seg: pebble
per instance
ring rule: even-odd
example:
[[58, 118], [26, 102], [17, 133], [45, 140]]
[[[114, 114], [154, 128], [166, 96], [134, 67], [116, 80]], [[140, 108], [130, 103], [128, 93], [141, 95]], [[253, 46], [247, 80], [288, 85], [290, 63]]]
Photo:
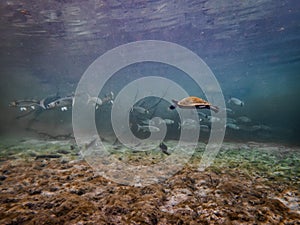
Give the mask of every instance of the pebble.
[[42, 192], [42, 190], [40, 189], [30, 189], [29, 191], [29, 195], [35, 195], [43, 193]]
[[7, 177], [3, 175], [0, 176], [0, 181], [4, 181]]

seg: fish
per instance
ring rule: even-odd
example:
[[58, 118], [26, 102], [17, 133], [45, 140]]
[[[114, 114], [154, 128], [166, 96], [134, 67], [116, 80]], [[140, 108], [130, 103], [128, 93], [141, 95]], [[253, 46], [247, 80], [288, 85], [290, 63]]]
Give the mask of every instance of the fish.
[[160, 125], [160, 124], [164, 123], [165, 124], [170, 125], [174, 123], [174, 121], [170, 119], [165, 119], [157, 118], [154, 120], [147, 119], [142, 121], [142, 123], [146, 125], [150, 125], [155, 126], [156, 124], [156, 123]]
[[159, 147], [164, 154], [169, 155], [171, 154], [167, 151], [168, 149], [167, 145], [165, 145], [162, 141], [159, 145]]
[[159, 128], [154, 126], [148, 125], [138, 125], [140, 124], [137, 125], [138, 127], [137, 131], [141, 131], [140, 130], [144, 132], [159, 132], [160, 130]]
[[133, 112], [137, 112], [141, 114], [149, 114], [149, 111], [146, 109], [142, 107], [138, 106], [133, 106], [135, 107], [132, 107], [130, 111]]
[[235, 123], [233, 124], [237, 123], [237, 120], [232, 118], [227, 117], [226, 120], [228, 123]]
[[196, 129], [198, 124], [199, 124], [198, 122], [192, 119], [188, 119], [190, 118], [183, 120], [182, 123], [178, 123], [178, 129], [182, 129], [181, 128], [186, 130], [191, 129]]
[[250, 123], [252, 120], [249, 118], [245, 116], [240, 116], [242, 117], [238, 117], [237, 120], [240, 122], [246, 123]]
[[74, 96], [67, 96], [65, 97], [59, 98], [56, 100], [51, 102], [46, 105], [46, 109], [50, 109], [59, 108], [65, 107], [64, 109], [68, 107], [68, 106], [72, 106], [74, 103]]
[[261, 127], [261, 130], [267, 131], [271, 131], [272, 129], [272, 128], [266, 125], [261, 124], [263, 125], [259, 126]]
[[[50, 108], [47, 108], [48, 104], [57, 100], [60, 98], [58, 95], [54, 95], [56, 96], [49, 96], [40, 100], [33, 99], [29, 100], [19, 100], [13, 101], [9, 103], [9, 107], [19, 107], [20, 111], [24, 111], [27, 113], [22, 113], [22, 115], [16, 117], [16, 119], [19, 119], [27, 116], [33, 114], [35, 118], [34, 120], [44, 111]], [[61, 110], [65, 110], [65, 107], [64, 109]]]
[[261, 129], [261, 126], [259, 125], [254, 125], [248, 130], [253, 131], [257, 131]]
[[178, 129], [182, 129], [180, 128], [187, 130], [192, 129], [196, 129], [198, 124], [199, 124], [198, 122], [192, 119], [188, 119], [190, 118], [183, 120], [183, 122], [182, 123], [178, 123]]
[[87, 104], [92, 104], [96, 106], [97, 105], [102, 105], [103, 103], [103, 101], [98, 97], [93, 97], [88, 94], [87, 93], [88, 97]]
[[15, 100], [17, 101], [13, 101], [9, 103], [9, 107], [19, 107], [20, 111], [34, 110], [39, 107], [42, 107], [42, 105], [41, 105], [39, 100]]
[[114, 93], [111, 91], [110, 93], [105, 95], [105, 96], [102, 100], [103, 103], [110, 102], [108, 103], [112, 104], [114, 103], [113, 99], [114, 101]]
[[45, 111], [47, 108], [47, 106], [48, 104], [57, 100], [60, 98], [62, 98], [56, 94], [55, 96], [49, 96], [40, 100], [40, 105]]
[[232, 113], [233, 113], [233, 110], [230, 108], [225, 108], [225, 111]]
[[36, 100], [16, 100], [14, 101], [13, 101], [9, 103], [9, 107], [27, 107], [33, 105], [39, 105], [40, 101]]
[[233, 97], [231, 97], [228, 101], [228, 103], [234, 104], [240, 106], [244, 106], [244, 102], [241, 100], [237, 98]]
[[16, 119], [20, 119], [22, 118], [33, 114], [36, 118], [44, 109], [43, 105], [42, 105], [40, 100], [36, 100], [32, 99], [30, 100], [16, 100], [9, 103], [9, 107], [20, 108], [18, 109], [22, 112], [21, 115], [17, 116]]
[[271, 127], [270, 127], [266, 125], [262, 125], [264, 124], [260, 125], [254, 125], [249, 129], [252, 131], [260, 131], [258, 130], [263, 131], [271, 131], [272, 130]]
[[[166, 119], [158, 118], [158, 123], [159, 125], [163, 123], [169, 125], [173, 124], [174, 122], [174, 121], [170, 119]], [[151, 124], [149, 125], [153, 125], [155, 124]]]
[[155, 125], [155, 121], [154, 120], [146, 119], [147, 120], [143, 120], [142, 123], [145, 125], [149, 125], [154, 126]]
[[208, 117], [208, 115], [202, 112], [199, 112], [198, 110], [198, 115], [203, 117], [206, 118]]
[[84, 148], [85, 150], [90, 148], [94, 146], [97, 146], [97, 138], [94, 138], [94, 139], [89, 142], [90, 143], [85, 143]]
[[239, 130], [241, 128], [239, 126], [233, 123], [226, 123], [225, 127], [228, 128], [235, 130]]
[[197, 126], [199, 125], [195, 124], [190, 124], [182, 126], [181, 126], [183, 130], [193, 130], [197, 129]]
[[227, 113], [234, 114], [234, 111], [230, 108], [226, 108], [228, 107], [224, 108], [224, 109]]
[[164, 122], [168, 125], [174, 124], [174, 120], [168, 119], [164, 119]]
[[96, 107], [97, 110], [99, 107], [100, 106], [107, 102], [111, 103], [112, 104], [113, 104], [114, 94], [113, 92], [108, 93], [110, 94], [104, 95], [106, 96], [102, 99], [97, 96], [94, 96], [94, 97], [87, 93], [88, 98], [87, 103], [87, 104], [91, 104]]
[[183, 124], [178, 123], [178, 129], [182, 129], [181, 128], [184, 130], [192, 130], [197, 128], [198, 124], [196, 123], [191, 124], [193, 123], [181, 123]]
[[200, 130], [204, 131], [205, 132], [209, 132], [210, 129], [209, 126], [205, 125], [200, 125]]
[[192, 119], [187, 119], [183, 120], [183, 121], [181, 125], [184, 126], [185, 125], [198, 124], [198, 122]]
[[211, 116], [207, 116], [208, 121], [212, 123], [217, 122], [219, 122], [221, 119], [217, 117]]

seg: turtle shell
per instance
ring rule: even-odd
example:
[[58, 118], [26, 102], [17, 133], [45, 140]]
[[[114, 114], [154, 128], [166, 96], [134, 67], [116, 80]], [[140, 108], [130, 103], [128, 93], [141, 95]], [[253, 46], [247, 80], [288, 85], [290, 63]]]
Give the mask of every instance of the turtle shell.
[[204, 105], [203, 106], [207, 105], [208, 106], [212, 105], [210, 103], [198, 97], [191, 96], [186, 98], [185, 98], [177, 102], [179, 103], [176, 103], [180, 106], [185, 107], [200, 106]]

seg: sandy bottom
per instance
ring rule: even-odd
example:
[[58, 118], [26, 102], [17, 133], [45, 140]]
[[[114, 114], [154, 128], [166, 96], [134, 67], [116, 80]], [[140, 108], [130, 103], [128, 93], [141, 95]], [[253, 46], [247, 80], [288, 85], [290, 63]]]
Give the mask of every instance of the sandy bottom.
[[[17, 143], [10, 141], [2, 141], [0, 152], [0, 224], [300, 224], [300, 148], [280, 146], [276, 144], [248, 143], [224, 143], [222, 148], [213, 164], [201, 173], [197, 167], [205, 145], [200, 143], [194, 155], [183, 169], [167, 179], [147, 186], [137, 187], [118, 184], [95, 173], [88, 163], [79, 156], [79, 151], [72, 141], [65, 140], [61, 141], [22, 140]], [[130, 162], [134, 164], [153, 164], [167, 156], [160, 151], [131, 153], [119, 147], [115, 154], [118, 160]], [[170, 140], [166, 145], [173, 145]]]

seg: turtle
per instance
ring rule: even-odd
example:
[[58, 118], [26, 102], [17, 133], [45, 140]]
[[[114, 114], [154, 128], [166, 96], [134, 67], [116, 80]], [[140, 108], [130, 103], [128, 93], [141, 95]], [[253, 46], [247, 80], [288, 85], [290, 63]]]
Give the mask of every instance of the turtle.
[[184, 98], [179, 101], [175, 100], [173, 100], [171, 101], [175, 104], [168, 107], [172, 110], [176, 108], [177, 106], [180, 108], [191, 108], [202, 109], [207, 108], [205, 109], [210, 109], [217, 113], [219, 110], [220, 109], [216, 106], [214, 106], [208, 102], [198, 97], [193, 96], [189, 96], [189, 97]]

